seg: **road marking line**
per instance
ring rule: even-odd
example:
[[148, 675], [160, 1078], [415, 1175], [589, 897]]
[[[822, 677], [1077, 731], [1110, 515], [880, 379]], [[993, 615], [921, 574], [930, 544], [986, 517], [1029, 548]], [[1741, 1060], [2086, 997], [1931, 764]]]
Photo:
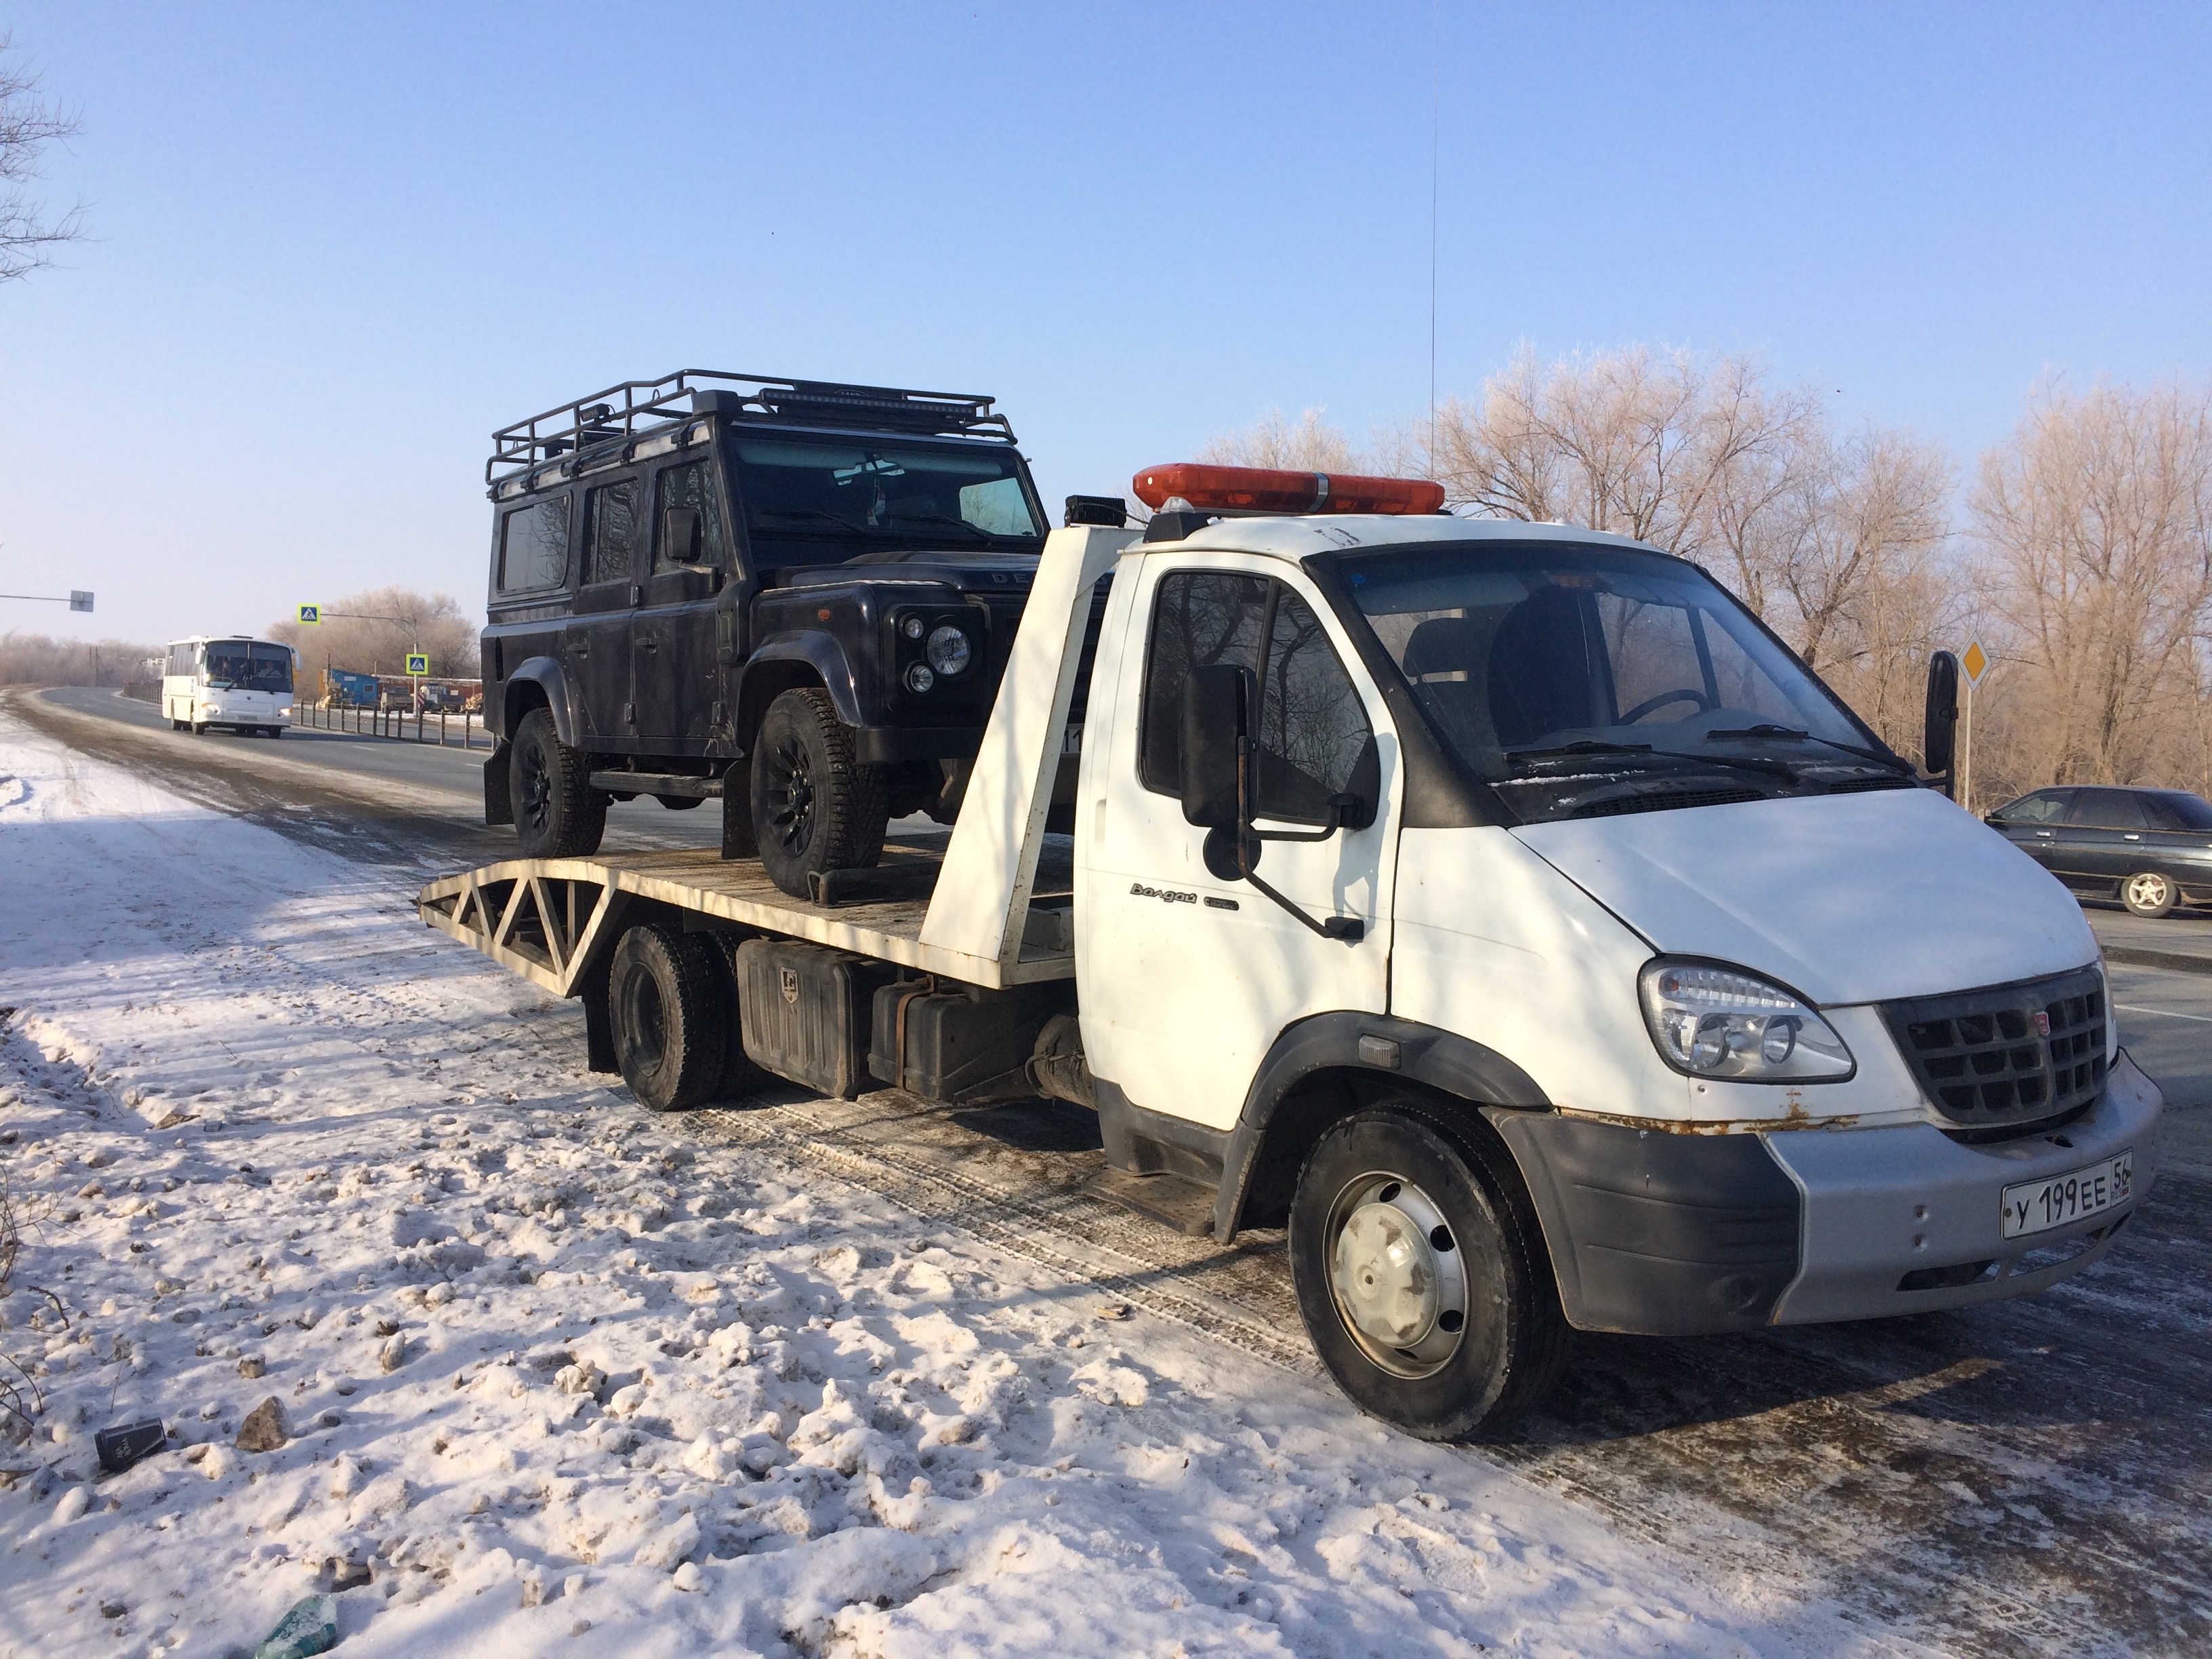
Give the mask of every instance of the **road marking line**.
[[2114, 1009], [2134, 1013], [2144, 1013], [2202, 1023], [2212, 1024], [2212, 1017], [2136, 1006], [2114, 1004]]

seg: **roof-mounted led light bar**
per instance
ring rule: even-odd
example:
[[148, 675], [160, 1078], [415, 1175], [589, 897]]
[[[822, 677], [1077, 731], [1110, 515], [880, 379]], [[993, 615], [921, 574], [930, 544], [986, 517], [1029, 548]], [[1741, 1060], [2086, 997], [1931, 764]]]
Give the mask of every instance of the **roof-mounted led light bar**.
[[1380, 477], [1182, 462], [1147, 468], [1134, 475], [1133, 490], [1146, 505], [1158, 511], [1173, 500], [1194, 511], [1244, 514], [1295, 515], [1324, 514], [1432, 514], [1444, 507], [1444, 486], [1430, 480]]

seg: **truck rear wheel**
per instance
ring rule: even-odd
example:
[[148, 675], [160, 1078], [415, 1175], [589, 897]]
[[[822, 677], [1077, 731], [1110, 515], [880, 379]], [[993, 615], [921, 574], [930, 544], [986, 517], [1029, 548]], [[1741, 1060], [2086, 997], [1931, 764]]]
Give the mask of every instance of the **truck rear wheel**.
[[524, 856], [550, 858], [587, 855], [598, 848], [604, 834], [608, 798], [589, 786], [587, 757], [561, 744], [550, 710], [540, 708], [531, 710], [518, 725], [513, 745], [511, 787], [517, 836]]
[[728, 966], [709, 939], [654, 923], [630, 927], [617, 944], [610, 965], [607, 991], [611, 1027], [618, 1071], [640, 1102], [655, 1111], [679, 1110], [712, 1097], [722, 1080], [728, 1044]]
[[1424, 1440], [1461, 1440], [1491, 1434], [1533, 1407], [1558, 1379], [1570, 1337], [1534, 1217], [1511, 1170], [1492, 1171], [1409, 1102], [1346, 1117], [1322, 1134], [1302, 1169], [1291, 1208], [1289, 1243], [1294, 1283], [1305, 1326], [1320, 1357], [1346, 1395], [1369, 1413]]
[[766, 871], [779, 890], [795, 897], [810, 898], [809, 876], [837, 869], [873, 866], [879, 860], [887, 820], [883, 781], [877, 769], [857, 762], [850, 730], [840, 720], [828, 693], [817, 689], [795, 689], [783, 692], [771, 702], [761, 726], [750, 766], [751, 806], [760, 857]]

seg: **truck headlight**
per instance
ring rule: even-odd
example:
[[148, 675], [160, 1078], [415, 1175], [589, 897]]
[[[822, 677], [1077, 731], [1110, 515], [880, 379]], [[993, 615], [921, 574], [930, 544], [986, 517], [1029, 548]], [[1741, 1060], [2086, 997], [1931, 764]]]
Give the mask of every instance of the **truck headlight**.
[[972, 646], [965, 632], [957, 626], [949, 623], [938, 626], [928, 635], [926, 650], [929, 663], [938, 674], [949, 678], [958, 675], [967, 668], [972, 658]]
[[906, 671], [905, 682], [909, 690], [916, 693], [927, 693], [933, 688], [935, 678], [930, 667], [924, 664], [916, 663]]
[[1820, 1015], [1791, 992], [1742, 969], [1710, 963], [1660, 958], [1646, 965], [1640, 975], [1639, 991], [1648, 1028], [1662, 1055], [1674, 1069], [1693, 1076], [1748, 1082], [1814, 1082], [1842, 1080], [1853, 1075], [1856, 1062], [1841, 1038]]

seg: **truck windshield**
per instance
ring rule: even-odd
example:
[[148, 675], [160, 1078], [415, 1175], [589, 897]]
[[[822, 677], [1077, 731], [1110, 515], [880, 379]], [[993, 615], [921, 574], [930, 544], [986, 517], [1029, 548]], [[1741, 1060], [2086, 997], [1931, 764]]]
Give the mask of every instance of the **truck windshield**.
[[236, 641], [210, 641], [206, 647], [206, 679], [211, 689], [284, 693], [293, 690], [291, 653], [287, 647]]
[[738, 492], [754, 540], [848, 543], [858, 552], [866, 548], [924, 544], [985, 547], [1038, 543], [1044, 534], [1019, 457], [1007, 447], [903, 443], [894, 441], [742, 437], [732, 445]]
[[1493, 782], [1560, 770], [1654, 769], [1704, 763], [1788, 781], [1799, 763], [1902, 765], [1718, 585], [1693, 566], [1668, 557], [1548, 542], [1434, 545], [1343, 559], [1340, 568], [1353, 600], [1450, 747], [1476, 775]]

